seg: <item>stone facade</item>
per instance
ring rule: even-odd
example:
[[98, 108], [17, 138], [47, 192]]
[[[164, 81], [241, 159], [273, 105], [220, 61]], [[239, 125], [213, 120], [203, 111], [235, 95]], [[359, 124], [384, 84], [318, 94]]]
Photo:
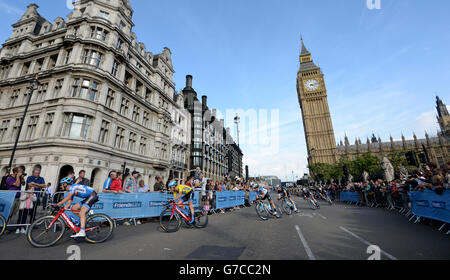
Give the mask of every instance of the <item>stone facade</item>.
[[337, 162], [337, 154], [335, 137], [327, 97], [327, 91], [324, 78], [324, 75], [319, 67], [315, 65], [312, 59], [311, 54], [306, 48], [302, 39], [302, 48], [300, 56], [300, 67], [297, 78], [297, 91], [302, 113], [303, 122], [307, 146], [309, 164], [319, 163], [327, 163], [331, 164]]
[[41, 86], [34, 92], [21, 135], [14, 165], [26, 165], [28, 173], [34, 166], [41, 166], [43, 177], [54, 185], [72, 169], [77, 173], [82, 169], [86, 170], [95, 188], [100, 189], [110, 170], [121, 170], [124, 161], [131, 170], [141, 171], [141, 178], [152, 187], [156, 174], [167, 178], [174, 167], [171, 162], [181, 162], [174, 168], [179, 172], [187, 172], [187, 167], [181, 163], [187, 158], [185, 147], [172, 144], [170, 139], [174, 131], [174, 114], [181, 107], [174, 98], [175, 88], [173, 81], [173, 69], [170, 50], [166, 47], [161, 54], [148, 53], [144, 44], [138, 41], [132, 30], [134, 25], [132, 19], [133, 11], [128, 0], [82, 0], [75, 3], [75, 9], [66, 19], [58, 18], [51, 23], [38, 14], [38, 5], [31, 4], [22, 18], [13, 25], [14, 30], [11, 36], [3, 45], [0, 55], [0, 170], [4, 173], [9, 162], [11, 151], [28, 96], [29, 81], [38, 73]]
[[[229, 129], [224, 128], [224, 119], [217, 119], [216, 113], [216, 109], [209, 109], [207, 102], [207, 96], [202, 96], [201, 102], [197, 97], [197, 93], [192, 86], [193, 77], [189, 74], [186, 78], [186, 86], [183, 90], [184, 101], [185, 108], [191, 116], [191, 142], [189, 143], [190, 157], [190, 168], [191, 174], [194, 174], [196, 168], [200, 168], [203, 172], [205, 177], [214, 180], [223, 180], [223, 178], [232, 172], [242, 174], [242, 152], [238, 153], [238, 156], [229, 161], [229, 155], [234, 156], [236, 149], [231, 146], [235, 143], [230, 134]], [[236, 161], [241, 163], [236, 165]], [[238, 169], [240, 164], [240, 172]]]

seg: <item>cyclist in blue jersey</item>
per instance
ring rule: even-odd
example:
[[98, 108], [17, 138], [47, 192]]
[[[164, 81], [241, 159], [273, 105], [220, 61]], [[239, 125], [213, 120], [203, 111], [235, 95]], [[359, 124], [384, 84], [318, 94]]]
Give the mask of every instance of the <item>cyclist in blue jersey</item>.
[[292, 204], [294, 208], [294, 210], [297, 214], [299, 212], [297, 208], [296, 204], [293, 200], [288, 190], [283, 186], [279, 185], [277, 188], [278, 194], [278, 200], [281, 200], [283, 198], [287, 198]]
[[65, 205], [65, 209], [70, 209], [73, 201], [74, 197], [79, 197], [84, 199], [81, 203], [77, 203], [76, 205], [72, 207], [72, 210], [79, 211], [81, 229], [80, 232], [70, 237], [73, 238], [82, 238], [86, 237], [85, 229], [86, 223], [86, 215], [94, 204], [99, 201], [97, 193], [95, 192], [93, 188], [87, 186], [74, 184], [72, 178], [67, 177], [60, 181], [62, 188], [69, 192], [66, 198], [65, 198], [56, 205], [61, 206]]
[[255, 185], [254, 188], [256, 190], [257, 194], [257, 200], [263, 200], [267, 199], [273, 207], [274, 211], [273, 215], [276, 216], [277, 214], [277, 210], [276, 206], [271, 197], [268, 191], [268, 190], [261, 186]]

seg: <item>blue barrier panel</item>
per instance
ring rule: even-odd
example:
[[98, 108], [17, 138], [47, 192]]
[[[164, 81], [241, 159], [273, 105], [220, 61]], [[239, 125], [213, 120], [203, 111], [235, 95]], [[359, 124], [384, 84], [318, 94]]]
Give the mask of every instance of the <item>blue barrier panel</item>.
[[255, 201], [256, 199], [256, 192], [250, 192], [249, 195], [249, 200], [251, 201]]
[[357, 192], [341, 192], [340, 195], [340, 200], [342, 201], [355, 202], [359, 202], [359, 196]]
[[[174, 198], [172, 194], [156, 193], [119, 194], [111, 194], [107, 193], [103, 194], [99, 194], [99, 201], [91, 208], [96, 213], [102, 213], [107, 215], [114, 219], [137, 218], [159, 217], [164, 208], [163, 206], [170, 198]], [[199, 193], [196, 192], [193, 199], [194, 207], [198, 207], [199, 203]], [[74, 198], [74, 204], [83, 200], [79, 198]]]
[[9, 216], [12, 209], [12, 205], [13, 205], [16, 194], [16, 192], [8, 192], [4, 191], [6, 192], [0, 192], [0, 215], [1, 215], [6, 218], [7, 220]]
[[331, 191], [327, 191], [328, 196], [331, 200]]
[[441, 195], [436, 194], [434, 191], [426, 190], [423, 192], [409, 192], [411, 203], [412, 213], [417, 216], [437, 220], [442, 221], [446, 223], [450, 223], [450, 191], [446, 191]]
[[220, 209], [229, 208], [245, 204], [245, 192], [241, 191], [225, 191], [221, 192], [216, 192], [216, 209]]

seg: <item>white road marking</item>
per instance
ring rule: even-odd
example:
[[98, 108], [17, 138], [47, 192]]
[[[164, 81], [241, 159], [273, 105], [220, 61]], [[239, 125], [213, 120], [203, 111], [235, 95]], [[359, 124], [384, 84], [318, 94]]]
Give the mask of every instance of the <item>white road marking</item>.
[[321, 214], [319, 212], [318, 215], [322, 218], [326, 220], [327, 218]]
[[[373, 244], [367, 241], [355, 234], [345, 228], [341, 226], [339, 228], [344, 231], [346, 232], [360, 241], [368, 246], [371, 246], [375, 244]], [[380, 250], [382, 254], [383, 254], [389, 258], [389, 259], [394, 260], [398, 260], [397, 258], [382, 250]]]
[[295, 227], [302, 243], [308, 256], [310, 260], [316, 260], [308, 244], [301, 231], [299, 226], [297, 224]]

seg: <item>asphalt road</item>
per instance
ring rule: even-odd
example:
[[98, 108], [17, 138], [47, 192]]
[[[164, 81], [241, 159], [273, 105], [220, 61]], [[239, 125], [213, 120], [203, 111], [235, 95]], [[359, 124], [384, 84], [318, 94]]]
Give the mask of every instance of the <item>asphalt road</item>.
[[78, 245], [81, 250], [81, 259], [88, 260], [106, 259], [149, 260], [293, 260], [367, 260], [371, 254], [367, 253], [369, 245], [377, 245], [380, 249], [381, 260], [432, 260], [439, 259], [450, 260], [450, 237], [430, 226], [408, 222], [407, 218], [395, 212], [390, 212], [384, 209], [364, 208], [342, 204], [330, 206], [321, 201], [321, 209], [314, 211], [300, 198], [294, 197], [295, 201], [299, 203], [301, 214], [285, 215], [280, 219], [273, 218], [267, 221], [260, 220], [256, 215], [254, 207], [246, 208], [228, 213], [209, 216], [209, 226], [204, 230], [183, 228], [177, 233], [169, 234], [161, 232], [158, 223], [149, 223], [142, 225], [116, 228], [112, 238], [105, 243], [97, 245], [76, 242], [70, 239], [68, 231], [58, 245], [45, 249], [34, 249], [26, 240], [25, 235], [8, 234], [0, 237], [0, 259], [63, 260], [70, 256], [67, 251], [70, 245]]

